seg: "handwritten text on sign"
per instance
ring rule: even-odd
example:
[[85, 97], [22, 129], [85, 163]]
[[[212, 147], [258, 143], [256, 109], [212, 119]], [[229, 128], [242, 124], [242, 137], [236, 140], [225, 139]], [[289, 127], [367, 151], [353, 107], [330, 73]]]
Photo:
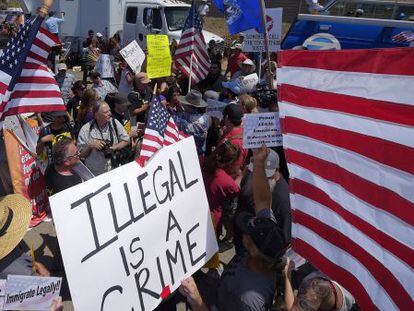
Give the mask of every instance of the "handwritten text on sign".
[[142, 65], [145, 59], [145, 54], [140, 47], [136, 41], [135, 39], [119, 52], [121, 55], [132, 69], [134, 73], [140, 72], [141, 68]]
[[217, 250], [217, 245], [196, 150], [193, 138], [191, 137], [172, 145], [162, 148], [144, 168], [135, 163], [131, 163], [50, 197], [54, 220], [75, 310], [151, 310], [179, 286], [182, 279], [200, 269]]
[[148, 50], [147, 65], [147, 74], [150, 79], [155, 78], [166, 77], [171, 74], [171, 65], [172, 61], [170, 52], [168, 36], [166, 35], [147, 35], [147, 46]]
[[264, 144], [268, 147], [278, 146], [282, 145], [282, 136], [280, 128], [279, 116], [277, 112], [273, 113], [264, 113], [246, 114], [243, 119], [243, 147], [247, 149], [258, 148]]
[[58, 298], [60, 291], [62, 280], [62, 278], [50, 277], [35, 277], [31, 276], [9, 275], [6, 284], [6, 290], [4, 298], [4, 305], [2, 310], [49, 310], [52, 304], [53, 300]]

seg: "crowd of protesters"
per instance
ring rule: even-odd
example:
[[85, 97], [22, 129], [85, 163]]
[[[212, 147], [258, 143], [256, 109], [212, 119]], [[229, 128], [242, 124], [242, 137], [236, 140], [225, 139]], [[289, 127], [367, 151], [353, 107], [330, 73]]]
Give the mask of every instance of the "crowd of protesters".
[[[175, 310], [176, 299], [185, 299], [192, 310], [349, 310], [357, 308], [351, 295], [341, 286], [307, 263], [298, 268], [289, 259], [291, 236], [291, 209], [289, 199], [289, 175], [282, 147], [248, 150], [243, 148], [243, 118], [245, 114], [278, 111], [276, 91], [268, 87], [270, 79], [276, 81], [276, 56], [272, 55], [270, 63], [258, 63], [256, 56], [242, 52], [242, 38], [232, 43], [228, 50], [221, 50], [214, 41], [209, 43], [210, 69], [206, 78], [188, 90], [188, 78], [173, 66], [171, 76], [154, 80], [148, 78], [144, 64], [140, 72], [134, 73], [119, 53], [121, 46], [119, 34], [107, 39], [101, 33], [90, 30], [84, 43], [83, 76], [79, 81], [69, 72], [64, 60], [57, 65], [55, 78], [61, 90], [67, 111], [36, 114], [28, 117], [38, 119], [41, 129], [36, 150], [39, 157], [48, 163], [45, 175], [47, 191], [51, 195], [85, 181], [74, 168], [81, 161], [95, 177], [138, 158], [146, 124], [148, 112], [155, 96], [171, 114], [180, 130], [195, 139], [211, 214], [221, 253], [234, 248], [236, 253], [228, 265], [223, 266], [217, 254], [202, 271], [183, 281], [179, 291], [159, 306], [159, 310]], [[0, 279], [11, 273], [32, 275], [34, 270], [27, 264], [19, 264], [25, 255], [17, 248], [0, 259]], [[93, 69], [101, 53], [112, 55], [116, 65], [114, 78], [105, 79]], [[254, 92], [246, 93], [239, 85], [242, 78], [256, 72], [262, 72]], [[218, 100], [227, 104], [223, 111], [221, 120], [206, 113], [208, 99]], [[35, 263], [35, 270], [42, 275], [54, 275], [39, 263]], [[2, 182], [10, 180], [2, 177]]]

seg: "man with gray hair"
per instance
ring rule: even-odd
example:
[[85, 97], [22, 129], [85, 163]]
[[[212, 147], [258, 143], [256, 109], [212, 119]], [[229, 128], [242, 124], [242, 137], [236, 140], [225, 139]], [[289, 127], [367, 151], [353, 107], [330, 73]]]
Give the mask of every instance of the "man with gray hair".
[[81, 157], [85, 159], [85, 164], [94, 175], [96, 176], [111, 170], [119, 165], [116, 161], [116, 157], [117, 151], [127, 147], [129, 145], [130, 141], [129, 137], [124, 128], [118, 120], [113, 119], [109, 105], [105, 102], [100, 102], [93, 107], [94, 119], [84, 125], [81, 129], [78, 138], [78, 146], [80, 149]]

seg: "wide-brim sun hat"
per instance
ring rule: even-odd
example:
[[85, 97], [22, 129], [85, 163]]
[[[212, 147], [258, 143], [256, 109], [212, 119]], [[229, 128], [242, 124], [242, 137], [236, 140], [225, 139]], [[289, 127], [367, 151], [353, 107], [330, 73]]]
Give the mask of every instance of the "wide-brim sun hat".
[[29, 227], [32, 214], [31, 204], [28, 199], [19, 194], [12, 194], [0, 198], [0, 260], [6, 256], [20, 243]]
[[178, 97], [181, 104], [191, 106], [197, 108], [204, 108], [208, 106], [208, 104], [203, 100], [202, 95], [199, 91], [193, 90], [192, 90], [185, 96], [180, 96]]

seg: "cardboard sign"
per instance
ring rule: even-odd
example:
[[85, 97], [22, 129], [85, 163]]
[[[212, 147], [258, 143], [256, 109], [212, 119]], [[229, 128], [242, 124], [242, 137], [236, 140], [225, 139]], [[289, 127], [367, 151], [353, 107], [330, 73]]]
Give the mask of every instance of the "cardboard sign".
[[49, 310], [52, 304], [53, 300], [58, 298], [59, 296], [62, 280], [62, 278], [52, 277], [38, 277], [14, 275], [8, 275], [6, 285], [6, 292], [4, 298], [4, 305], [2, 310]]
[[[280, 50], [282, 27], [282, 18], [283, 8], [272, 8], [270, 9], [266, 9], [266, 25], [268, 33], [269, 41], [269, 47], [271, 52], [274, 52]], [[255, 29], [244, 31], [243, 51], [248, 52], [265, 52], [265, 47], [264, 36]]]
[[206, 114], [209, 116], [214, 117], [220, 120], [220, 122], [223, 118], [223, 112], [224, 108], [229, 104], [227, 103], [215, 100], [209, 99], [208, 98], [207, 103], [208, 105], [206, 109]]
[[[11, 129], [4, 129], [4, 139], [10, 174], [12, 181], [14, 193], [21, 194], [30, 201], [33, 210], [33, 214], [30, 226], [33, 227], [40, 223], [46, 216], [46, 212], [49, 207], [49, 203], [43, 171], [40, 163], [25, 146], [21, 141], [24, 137], [24, 135], [18, 138]], [[34, 123], [32, 127], [37, 127]], [[5, 125], [9, 124], [5, 121]], [[15, 125], [19, 123], [12, 123]]]
[[132, 69], [134, 73], [140, 72], [141, 71], [141, 67], [145, 59], [145, 54], [140, 47], [136, 41], [137, 40], [134, 40], [121, 50], [120, 51], [121, 56], [122, 56], [131, 68]]
[[75, 310], [151, 310], [178, 288], [181, 281], [202, 267], [218, 250], [216, 238], [212, 223], [194, 139], [190, 137], [160, 150], [143, 169], [135, 161], [50, 197], [53, 215], [66, 273]]
[[267, 147], [282, 146], [282, 136], [280, 126], [279, 115], [276, 111], [271, 113], [262, 113], [246, 114], [243, 118], [243, 146], [245, 149], [260, 148], [264, 143]]
[[101, 74], [101, 78], [114, 78], [113, 56], [112, 56], [108, 54], [100, 54], [99, 58], [95, 66], [94, 71], [98, 72]]
[[147, 63], [147, 74], [150, 79], [155, 78], [167, 77], [171, 75], [171, 68], [172, 60], [169, 45], [168, 35], [147, 35], [147, 46], [148, 50]]

